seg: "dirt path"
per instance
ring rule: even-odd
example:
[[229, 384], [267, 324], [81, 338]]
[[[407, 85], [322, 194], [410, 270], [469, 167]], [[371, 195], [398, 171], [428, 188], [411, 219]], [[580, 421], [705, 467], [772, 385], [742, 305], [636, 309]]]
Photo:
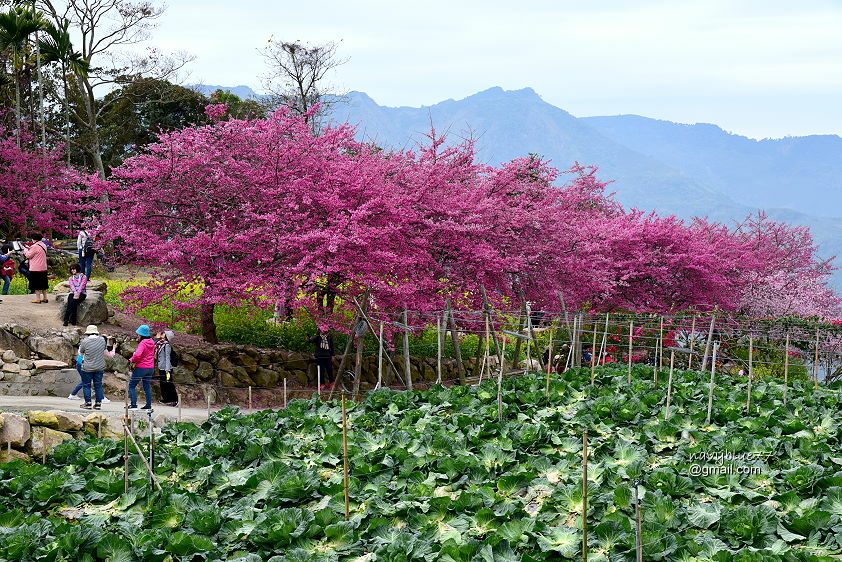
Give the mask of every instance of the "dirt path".
[[63, 311], [63, 307], [55, 302], [55, 295], [48, 294], [49, 303], [35, 304], [31, 303], [33, 295], [2, 295], [0, 306], [0, 323], [9, 323], [16, 324], [36, 330], [62, 329], [62, 322], [61, 315]]

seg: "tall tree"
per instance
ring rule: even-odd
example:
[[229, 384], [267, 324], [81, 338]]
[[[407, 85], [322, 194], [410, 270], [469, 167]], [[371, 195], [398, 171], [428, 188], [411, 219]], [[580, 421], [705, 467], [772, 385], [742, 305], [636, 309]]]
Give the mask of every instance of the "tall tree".
[[164, 9], [156, 1], [104, 0], [93, 2], [86, 0], [67, 0], [63, 6], [51, 0], [39, 0], [48, 14], [57, 22], [69, 21], [71, 26], [79, 36], [81, 59], [89, 67], [87, 73], [73, 73], [73, 84], [80, 103], [72, 108], [73, 118], [83, 130], [80, 141], [93, 167], [103, 179], [106, 173], [102, 155], [100, 120], [103, 112], [119, 98], [114, 97], [108, 102], [100, 102], [101, 92], [131, 81], [137, 77], [144, 76], [163, 80], [173, 76], [192, 58], [182, 52], [168, 57], [150, 47], [144, 54], [138, 54], [127, 49], [148, 39]]
[[[297, 41], [284, 41], [270, 40], [270, 46], [262, 52], [269, 68], [263, 78], [264, 87], [270, 94], [270, 105], [274, 107], [285, 106], [305, 119], [310, 125], [313, 131], [317, 133], [322, 126], [320, 119], [327, 107], [341, 99], [340, 93], [332, 89], [326, 81], [329, 74], [348, 60], [337, 57], [338, 43], [330, 42], [319, 45], [310, 45]], [[322, 107], [314, 113], [313, 108], [318, 105]]]

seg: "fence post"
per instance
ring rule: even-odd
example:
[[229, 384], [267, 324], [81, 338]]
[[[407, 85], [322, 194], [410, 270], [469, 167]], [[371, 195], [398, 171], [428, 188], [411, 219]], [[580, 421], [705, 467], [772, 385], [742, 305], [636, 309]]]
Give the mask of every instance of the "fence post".
[[587, 529], [588, 497], [587, 499], [588, 487], [588, 431], [586, 427], [583, 433], [583, 502], [582, 525], [583, 529], [582, 542], [582, 558], [583, 562], [587, 562], [588, 549], [587, 538], [588, 534]]
[[718, 348], [718, 342], [713, 344], [713, 349], [711, 367], [711, 374], [709, 386], [708, 408], [707, 409], [706, 425], [710, 425], [712, 411], [714, 386], [716, 365], [716, 360]]
[[701, 367], [701, 371], [703, 372], [706, 370], [709, 353], [713, 337], [714, 325], [716, 316], [712, 315], [707, 339]]
[[[317, 396], [320, 397], [321, 395], [321, 366], [317, 364]], [[354, 337], [352, 336], [354, 335], [350, 336], [348, 337]]]
[[546, 370], [546, 379], [545, 396], [549, 396], [550, 378], [552, 368], [554, 364], [554, 351], [553, 347], [554, 339], [554, 329], [551, 324], [549, 332], [549, 337], [548, 354]]
[[[378, 378], [376, 388], [380, 388], [382, 385], [383, 363], [383, 350], [384, 348], [383, 343], [384, 323], [381, 321], [379, 324], [378, 356]], [[437, 317], [437, 323], [438, 321], [438, 315]]]
[[[659, 340], [659, 348], [658, 369], [659, 371], [663, 369], [664, 347], [664, 335], [663, 337], [664, 329], [664, 319], [662, 315], [660, 317]], [[657, 385], [657, 379], [656, 382]]]
[[594, 318], [593, 335], [592, 339], [591, 360], [591, 385], [595, 384], [594, 383], [595, 375], [595, 362], [597, 353], [596, 348], [597, 328], [596, 324], [596, 320]]
[[694, 351], [695, 338], [696, 318], [695, 313], [693, 316], [690, 334], [689, 341], [689, 348], [690, 350], [688, 362], [688, 370], [692, 370], [692, 362]]
[[784, 385], [783, 400], [785, 406], [787, 403], [788, 381], [789, 362], [789, 358], [790, 336], [787, 332], [786, 339], [785, 352], [784, 375]]
[[287, 379], [286, 376], [283, 380], [283, 403], [285, 409], [287, 406]]
[[502, 413], [502, 389], [503, 367], [505, 363], [505, 357], [506, 337], [507, 336], [503, 335], [502, 351], [503, 359], [500, 364], [498, 372], [497, 396], [498, 416], [498, 421], [502, 421], [503, 416]]
[[248, 388], [248, 409], [251, 413], [253, 409], [252, 404], [252, 388], [251, 384]]
[[747, 399], [746, 412], [749, 413], [750, 412], [751, 400], [752, 384], [753, 376], [753, 336], [754, 335], [750, 334], [749, 339], [749, 357], [748, 372], [747, 395]]
[[671, 395], [671, 391], [673, 378], [674, 368], [675, 351], [673, 348], [670, 355], [670, 367], [669, 372], [667, 394], [666, 403], [665, 420], [669, 418], [670, 414]]

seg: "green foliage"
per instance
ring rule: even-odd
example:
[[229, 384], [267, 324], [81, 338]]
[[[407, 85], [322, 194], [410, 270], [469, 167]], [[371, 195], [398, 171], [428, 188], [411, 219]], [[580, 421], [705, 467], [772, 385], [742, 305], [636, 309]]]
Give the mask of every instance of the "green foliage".
[[[785, 407], [780, 383], [758, 380], [759, 393], [750, 413], [743, 411], [744, 390], [739, 383], [715, 387], [712, 425], [706, 425], [706, 373], [679, 370], [675, 375], [670, 420], [663, 421], [664, 395], [644, 379], [628, 384], [624, 367], [598, 369], [596, 385], [590, 386], [590, 369], [575, 369], [551, 380], [548, 393], [542, 374], [505, 379], [502, 398], [503, 422], [497, 420], [496, 380], [474, 387], [438, 387], [422, 392], [372, 391], [363, 402], [348, 405], [351, 519], [344, 521], [341, 407], [337, 401], [297, 400], [281, 411], [266, 410], [247, 415], [229, 407], [200, 426], [181, 422], [164, 427], [156, 443], [156, 473], [165, 490], [152, 490], [143, 464], [133, 457], [129, 470], [130, 492], [123, 495], [122, 443], [105, 440], [68, 441], [57, 447], [46, 466], [17, 461], [0, 466], [0, 561], [13, 560], [319, 560], [507, 560], [516, 561], [571, 560], [581, 557], [583, 501], [581, 475], [582, 431], [588, 427], [590, 448], [588, 508], [590, 558], [597, 560], [633, 560], [635, 483], [639, 478], [646, 560], [828, 560], [842, 549], [842, 432], [835, 416], [842, 404], [839, 392], [795, 380]], [[732, 465], [758, 467], [756, 473], [693, 472], [694, 465], [716, 469]]]

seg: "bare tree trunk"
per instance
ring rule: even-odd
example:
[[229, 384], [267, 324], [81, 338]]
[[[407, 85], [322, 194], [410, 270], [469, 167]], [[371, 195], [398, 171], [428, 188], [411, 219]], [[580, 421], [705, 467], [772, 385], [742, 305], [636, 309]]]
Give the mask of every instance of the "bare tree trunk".
[[446, 306], [449, 316], [451, 328], [451, 336], [454, 347], [454, 353], [457, 365], [457, 374], [460, 385], [465, 385], [465, 372], [461, 354], [461, 348], [456, 324], [454, 315], [452, 311], [450, 298], [448, 297], [446, 302]]
[[[522, 341], [520, 337], [517, 337], [513, 354], [512, 363], [512, 369], [516, 369], [519, 361], [520, 352]], [[517, 332], [519, 335], [523, 327], [526, 314], [526, 302], [521, 294], [521, 309]]]
[[205, 341], [212, 344], [218, 344], [218, 339], [214, 319], [215, 303], [202, 303], [200, 310], [200, 319], [202, 336]]
[[409, 333], [408, 314], [407, 310], [403, 310], [403, 321], [404, 325], [403, 342], [404, 368], [406, 386], [408, 390], [413, 390], [413, 385], [411, 371], [411, 363], [409, 347]]

